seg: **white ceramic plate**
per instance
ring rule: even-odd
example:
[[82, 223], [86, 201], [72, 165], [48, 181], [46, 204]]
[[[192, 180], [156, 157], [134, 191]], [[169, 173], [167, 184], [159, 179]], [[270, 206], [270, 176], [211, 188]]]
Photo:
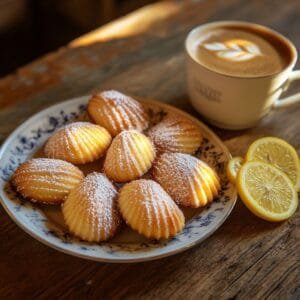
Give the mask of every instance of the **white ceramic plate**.
[[60, 207], [34, 205], [23, 199], [12, 190], [9, 183], [11, 175], [20, 164], [33, 156], [40, 149], [51, 134], [57, 129], [68, 123], [86, 118], [85, 108], [89, 96], [82, 96], [53, 106], [36, 114], [16, 129], [9, 137], [3, 145], [0, 151], [0, 193], [2, 205], [10, 216], [22, 229], [41, 242], [60, 251], [76, 256], [97, 261], [114, 262], [132, 262], [145, 261], [165, 257], [185, 250], [204, 240], [222, 225], [234, 207], [237, 195], [235, 187], [227, 180], [225, 169], [226, 163], [231, 157], [229, 151], [214, 133], [198, 120], [175, 108], [159, 102], [150, 101], [143, 102], [147, 108], [152, 121], [157, 122], [166, 114], [181, 114], [197, 123], [201, 129], [204, 139], [196, 155], [207, 162], [218, 172], [222, 182], [222, 188], [217, 199], [208, 207], [202, 210], [184, 209], [187, 220], [184, 230], [172, 239], [163, 241], [150, 241], [141, 237], [125, 226], [117, 236], [109, 242], [97, 243], [84, 242], [69, 234], [63, 222]]

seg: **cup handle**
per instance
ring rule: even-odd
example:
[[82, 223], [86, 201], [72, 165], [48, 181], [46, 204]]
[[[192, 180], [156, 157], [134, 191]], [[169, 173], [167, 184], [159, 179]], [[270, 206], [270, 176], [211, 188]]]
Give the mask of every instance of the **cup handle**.
[[[287, 107], [294, 104], [299, 103], [300, 103], [300, 92], [298, 92], [298, 93], [282, 99], [278, 99], [274, 102], [273, 107], [276, 108], [282, 108]], [[300, 80], [300, 70], [296, 70], [291, 73], [287, 81], [287, 84], [285, 90], [287, 89], [290, 83], [296, 80]]]

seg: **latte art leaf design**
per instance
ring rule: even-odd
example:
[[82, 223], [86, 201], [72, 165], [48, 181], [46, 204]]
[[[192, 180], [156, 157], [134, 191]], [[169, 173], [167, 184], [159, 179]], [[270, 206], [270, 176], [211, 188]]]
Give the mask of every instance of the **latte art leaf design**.
[[217, 42], [203, 44], [203, 47], [208, 50], [215, 52], [218, 57], [229, 60], [236, 61], [244, 61], [249, 60], [257, 56], [263, 55], [262, 54], [258, 46], [251, 42], [246, 40], [238, 39], [234, 39], [224, 42], [225, 43]]

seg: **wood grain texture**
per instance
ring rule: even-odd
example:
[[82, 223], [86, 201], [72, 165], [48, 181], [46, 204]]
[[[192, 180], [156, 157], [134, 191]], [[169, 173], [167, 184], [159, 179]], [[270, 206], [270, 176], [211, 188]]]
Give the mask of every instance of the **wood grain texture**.
[[[186, 252], [157, 261], [137, 264], [105, 264], [82, 260], [55, 251], [34, 240], [17, 227], [0, 207], [0, 258], [0, 299], [7, 299], [128, 299], [296, 299], [300, 299], [300, 262], [299, 211], [288, 221], [278, 224], [271, 224], [254, 217], [239, 200], [234, 211], [225, 223], [216, 233], [201, 244]], [[20, 69], [14, 74], [0, 80], [0, 144], [13, 129], [34, 113], [57, 102], [101, 89], [114, 88], [131, 94], [160, 100], [177, 106], [199, 117], [190, 106], [185, 90], [184, 53], [184, 38], [195, 25], [216, 20], [237, 19], [256, 22], [272, 27], [289, 37], [300, 50], [299, 30], [300, 26], [300, 2], [296, 0], [273, 0], [253, 1], [231, 0], [227, 1], [203, 0], [204, 1], [182, 2], [176, 1], [147, 7], [122, 20], [121, 28], [114, 24], [94, 32], [94, 43], [90, 35], [77, 40], [69, 45]], [[300, 149], [300, 105], [288, 109], [271, 112], [258, 126], [250, 130], [236, 131], [214, 130], [226, 143], [234, 155], [243, 155], [251, 141], [261, 136], [272, 135], [282, 137]], [[113, 26], [119, 30], [118, 34], [114, 33]], [[141, 24], [137, 31], [135, 24]]]

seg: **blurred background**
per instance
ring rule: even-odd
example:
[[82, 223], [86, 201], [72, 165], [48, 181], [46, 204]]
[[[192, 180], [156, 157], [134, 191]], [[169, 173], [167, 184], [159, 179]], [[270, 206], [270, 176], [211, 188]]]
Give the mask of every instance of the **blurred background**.
[[48, 52], [66, 44], [73, 39], [112, 20], [128, 13], [138, 8], [156, 1], [152, 0], [0, 0], [0, 77], [12, 72], [17, 68]]

